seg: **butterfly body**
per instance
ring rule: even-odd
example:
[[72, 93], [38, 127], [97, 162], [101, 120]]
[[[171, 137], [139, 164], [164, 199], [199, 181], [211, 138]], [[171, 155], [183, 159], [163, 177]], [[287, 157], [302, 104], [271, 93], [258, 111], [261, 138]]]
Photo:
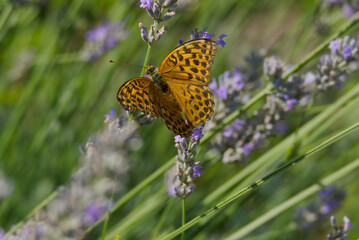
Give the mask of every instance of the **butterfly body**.
[[117, 99], [124, 109], [131, 111], [139, 111], [162, 119], [170, 130], [186, 138], [192, 134], [192, 129], [199, 124], [203, 124], [212, 117], [214, 104], [213, 95], [207, 85], [209, 80], [212, 62], [216, 52], [217, 48], [216, 44], [210, 39], [198, 39], [184, 43], [173, 50], [162, 62], [158, 69], [152, 66], [147, 66], [146, 71], [147, 77], [134, 78], [127, 81], [119, 88], [117, 95]]

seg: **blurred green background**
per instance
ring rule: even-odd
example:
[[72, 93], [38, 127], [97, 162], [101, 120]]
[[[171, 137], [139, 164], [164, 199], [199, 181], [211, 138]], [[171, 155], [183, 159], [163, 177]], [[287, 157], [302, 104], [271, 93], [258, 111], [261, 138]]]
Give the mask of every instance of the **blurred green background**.
[[[0, 204], [0, 226], [6, 229], [18, 221], [60, 185], [65, 184], [77, 167], [80, 154], [79, 145], [86, 143], [87, 139], [103, 126], [104, 115], [113, 107], [122, 112], [115, 98], [117, 90], [123, 82], [140, 74], [140, 68], [108, 63], [108, 59], [142, 66], [147, 48], [140, 36], [139, 21], [148, 26], [153, 22], [144, 9], [139, 8], [139, 1], [123, 0], [111, 1], [78, 0], [68, 1], [53, 0], [49, 1], [0, 1], [0, 167], [4, 173], [14, 184], [14, 192]], [[155, 67], [178, 44], [179, 39], [188, 40], [190, 29], [208, 27], [207, 31], [219, 35], [223, 33], [229, 35], [226, 39], [227, 45], [218, 51], [212, 73], [214, 77], [243, 63], [243, 57], [254, 48], [268, 50], [268, 55], [275, 54], [288, 63], [295, 64], [328, 37], [315, 33], [315, 22], [321, 14], [327, 14], [333, 32], [347, 20], [341, 15], [340, 11], [318, 12], [319, 1], [270, 0], [180, 1], [177, 14], [165, 23], [168, 27], [168, 31], [155, 46], [151, 62]], [[206, 239], [211, 236], [215, 239], [225, 233], [230, 233], [318, 180], [358, 157], [358, 134], [356, 133], [282, 174], [261, 188], [226, 209], [205, 225], [200, 224], [187, 232], [191, 239]], [[143, 147], [131, 155], [129, 177], [125, 191], [129, 190], [177, 153], [173, 143], [173, 135], [159, 119], [139, 130], [143, 140]], [[157, 222], [150, 221], [155, 215], [159, 222], [160, 216], [165, 216], [164, 227], [167, 233], [180, 225], [180, 202], [176, 199], [167, 199], [161, 178], [124, 208], [116, 219], [120, 220], [160, 189], [161, 202], [158, 207], [123, 233], [124, 239], [137, 239], [150, 235]], [[130, 35], [115, 47], [94, 61], [85, 61], [82, 57], [86, 32], [106, 21], [123, 21]], [[199, 201], [236, 173], [244, 169], [246, 165], [227, 165], [213, 162], [204, 168], [205, 173], [199, 180], [195, 192], [188, 201], [188, 219], [194, 217], [221, 199], [216, 200], [207, 206], [200, 206]], [[257, 239], [323, 239], [330, 230], [328, 219], [324, 229], [316, 229], [306, 232], [290, 230], [288, 222], [292, 222], [295, 210], [291, 209], [258, 229], [251, 235]], [[319, 96], [309, 114], [299, 110], [287, 117], [292, 132], [304, 124], [297, 119], [305, 114], [305, 122], [344, 94], [356, 84], [358, 77], [354, 76], [342, 88], [331, 90]], [[341, 221], [343, 215], [348, 215], [354, 225], [359, 223], [357, 198], [359, 194], [357, 175], [348, 177], [337, 183], [347, 191], [347, 197], [341, 208], [336, 214]], [[318, 143], [336, 131], [350, 125], [359, 118], [359, 110], [353, 108], [330, 125], [313, 143]], [[270, 140], [253, 158], [259, 155], [281, 140], [283, 136]], [[350, 231], [350, 237], [359, 235], [358, 227]], [[302, 152], [309, 147], [299, 145], [297, 151]], [[316, 66], [314, 60], [305, 68], [310, 69]], [[208, 155], [203, 154], [202, 160], [208, 160]]]

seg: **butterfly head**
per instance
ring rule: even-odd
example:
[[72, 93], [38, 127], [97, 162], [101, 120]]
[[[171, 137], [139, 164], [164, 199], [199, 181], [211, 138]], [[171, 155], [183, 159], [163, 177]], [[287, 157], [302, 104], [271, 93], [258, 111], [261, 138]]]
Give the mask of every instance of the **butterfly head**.
[[153, 76], [155, 74], [156, 70], [157, 69], [153, 66], [147, 66], [146, 69], [146, 74], [149, 76]]

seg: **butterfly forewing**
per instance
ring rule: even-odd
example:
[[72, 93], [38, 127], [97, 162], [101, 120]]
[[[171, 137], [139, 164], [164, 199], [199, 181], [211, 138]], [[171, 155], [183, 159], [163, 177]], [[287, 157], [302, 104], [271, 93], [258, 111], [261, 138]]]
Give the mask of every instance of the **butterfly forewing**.
[[210, 77], [211, 69], [212, 62], [217, 50], [217, 46], [212, 40], [208, 39], [197, 39], [185, 43], [179, 46], [172, 51], [162, 62], [158, 70], [164, 78], [168, 78], [170, 82], [179, 82], [186, 81], [186, 84], [207, 85], [209, 81]]
[[131, 79], [125, 82], [119, 89], [117, 93], [117, 98], [118, 102], [122, 105], [125, 110], [132, 111], [138, 111], [146, 113], [159, 118], [159, 114], [155, 102], [153, 91], [156, 89], [153, 85], [152, 80], [146, 77], [137, 78]]

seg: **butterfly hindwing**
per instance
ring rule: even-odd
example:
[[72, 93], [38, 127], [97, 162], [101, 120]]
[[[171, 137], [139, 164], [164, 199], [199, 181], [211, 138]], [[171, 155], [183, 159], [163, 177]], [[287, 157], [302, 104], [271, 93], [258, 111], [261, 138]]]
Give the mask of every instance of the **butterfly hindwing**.
[[188, 120], [196, 126], [199, 124], [205, 124], [206, 121], [210, 119], [213, 114], [214, 110], [214, 105], [213, 94], [208, 86], [198, 85], [190, 85], [178, 84], [174, 83], [172, 89], [173, 95], [176, 100], [181, 108], [181, 109], [185, 114]]
[[217, 50], [217, 46], [212, 40], [208, 39], [197, 39], [185, 43], [179, 46], [172, 51], [162, 62], [158, 70], [164, 78], [168, 78], [170, 82], [181, 82], [185, 81], [187, 84], [191, 83], [199, 85], [207, 85], [209, 81], [210, 77], [211, 69], [212, 62]]
[[173, 131], [176, 135], [180, 135], [183, 137], [189, 137], [192, 133], [193, 125], [189, 122], [184, 119], [181, 113], [181, 110], [177, 103], [173, 100], [171, 95], [165, 94], [161, 92], [157, 95], [156, 100], [157, 105], [159, 108], [159, 114], [161, 118], [168, 128]]
[[125, 110], [132, 111], [137, 111], [146, 113], [156, 117], [159, 117], [157, 107], [155, 104], [154, 95], [151, 91], [156, 90], [150, 78], [144, 77], [137, 78], [131, 79], [125, 82], [119, 89], [117, 93], [117, 98], [118, 102], [122, 105]]

